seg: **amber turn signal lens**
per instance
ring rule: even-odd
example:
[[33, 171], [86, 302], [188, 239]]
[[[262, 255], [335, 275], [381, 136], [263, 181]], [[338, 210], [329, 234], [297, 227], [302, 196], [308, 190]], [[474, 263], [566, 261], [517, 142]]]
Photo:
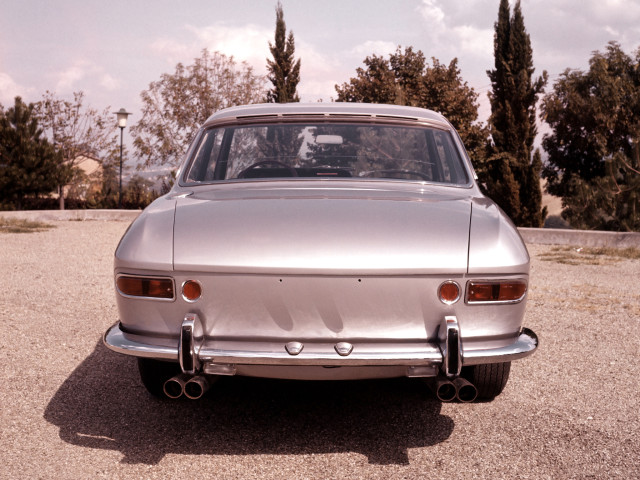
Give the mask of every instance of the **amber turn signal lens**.
[[447, 281], [440, 285], [438, 293], [440, 301], [446, 304], [452, 304], [458, 301], [460, 297], [460, 289], [459, 285], [455, 282], [451, 281]]
[[468, 282], [467, 299], [468, 303], [491, 302], [509, 302], [516, 303], [523, 299], [527, 289], [527, 283], [524, 281], [514, 281], [484, 282]]
[[172, 279], [166, 278], [154, 278], [129, 276], [121, 275], [116, 280], [116, 285], [118, 289], [123, 295], [139, 297], [143, 297], [167, 299], [172, 299], [174, 295], [173, 283]]
[[201, 297], [202, 291], [200, 283], [196, 281], [192, 280], [188, 280], [183, 284], [182, 289], [182, 294], [185, 300], [192, 302], [197, 300]]

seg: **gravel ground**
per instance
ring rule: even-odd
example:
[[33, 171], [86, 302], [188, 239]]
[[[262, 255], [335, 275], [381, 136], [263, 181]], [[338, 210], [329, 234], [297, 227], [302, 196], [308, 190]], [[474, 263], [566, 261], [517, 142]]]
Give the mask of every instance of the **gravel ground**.
[[525, 325], [537, 332], [542, 342], [537, 354], [514, 363], [506, 391], [491, 403], [441, 404], [433, 399], [421, 382], [408, 380], [313, 383], [224, 378], [204, 401], [161, 401], [150, 398], [138, 380], [135, 359], [110, 353], [101, 343], [102, 334], [117, 318], [111, 275], [113, 252], [127, 222], [58, 222], [53, 230], [29, 234], [0, 234], [0, 364], [5, 382], [0, 390], [1, 458], [0, 478], [50, 478], [63, 479], [104, 478], [358, 478], [640, 478], [640, 434], [638, 377], [640, 358], [640, 260], [615, 260], [608, 256], [595, 266], [584, 262], [576, 251], [577, 265], [566, 264], [565, 252], [550, 261], [552, 247], [532, 245], [532, 280]]

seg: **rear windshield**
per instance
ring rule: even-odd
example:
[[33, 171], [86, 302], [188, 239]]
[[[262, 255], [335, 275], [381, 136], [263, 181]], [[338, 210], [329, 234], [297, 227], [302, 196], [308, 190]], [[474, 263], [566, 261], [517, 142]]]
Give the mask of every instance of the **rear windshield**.
[[184, 179], [188, 184], [207, 183], [217, 181], [239, 179], [283, 178], [331, 178], [392, 179], [465, 185], [470, 181], [451, 132], [427, 127], [412, 127], [383, 125], [323, 124], [289, 124], [238, 126], [208, 129], [203, 133], [195, 150]]

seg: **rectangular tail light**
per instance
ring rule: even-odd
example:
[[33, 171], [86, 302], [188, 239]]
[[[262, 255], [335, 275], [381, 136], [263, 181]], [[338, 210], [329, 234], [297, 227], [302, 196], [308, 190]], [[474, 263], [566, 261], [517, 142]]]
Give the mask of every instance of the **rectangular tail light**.
[[523, 300], [526, 294], [527, 288], [527, 282], [523, 280], [498, 280], [496, 281], [470, 281], [467, 285], [467, 294], [466, 299], [468, 304], [485, 303], [517, 303]]

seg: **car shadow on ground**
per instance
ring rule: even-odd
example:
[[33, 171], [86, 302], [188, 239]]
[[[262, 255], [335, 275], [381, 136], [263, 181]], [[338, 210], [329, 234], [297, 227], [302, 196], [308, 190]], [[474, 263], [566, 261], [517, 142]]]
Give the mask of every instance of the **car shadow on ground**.
[[430, 446], [446, 440], [453, 431], [453, 419], [440, 414], [441, 404], [433, 398], [424, 383], [416, 379], [366, 381], [303, 382], [234, 377], [223, 377], [201, 400], [160, 400], [149, 395], [139, 381], [136, 359], [111, 353], [99, 342], [93, 352], [74, 371], [58, 390], [46, 408], [44, 418], [60, 428], [60, 438], [71, 444], [85, 447], [120, 451], [124, 456], [122, 463], [157, 464], [167, 454], [240, 455], [269, 454], [313, 454], [355, 452], [366, 455], [371, 464], [409, 464], [407, 448]]

